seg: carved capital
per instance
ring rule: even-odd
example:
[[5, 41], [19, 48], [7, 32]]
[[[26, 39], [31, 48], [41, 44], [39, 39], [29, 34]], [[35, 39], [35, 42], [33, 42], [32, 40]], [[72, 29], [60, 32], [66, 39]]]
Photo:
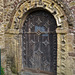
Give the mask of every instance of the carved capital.
[[56, 33], [63, 34], [69, 33], [67, 32], [70, 31], [66, 28], [67, 29], [63, 28], [57, 28], [56, 31]]

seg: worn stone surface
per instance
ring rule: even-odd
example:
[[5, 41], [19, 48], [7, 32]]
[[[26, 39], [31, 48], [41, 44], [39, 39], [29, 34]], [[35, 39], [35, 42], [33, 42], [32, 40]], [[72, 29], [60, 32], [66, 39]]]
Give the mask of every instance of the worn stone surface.
[[[18, 34], [21, 33], [19, 34], [23, 33], [21, 31], [22, 24], [23, 26], [24, 17], [23, 17], [25, 12], [27, 12], [30, 8], [34, 8], [35, 6], [35, 0], [31, 0], [31, 5], [29, 1], [29, 0], [0, 0], [0, 46], [2, 58], [1, 57], [2, 62], [2, 66], [5, 68], [5, 72], [7, 68], [6, 62], [7, 58], [6, 56], [9, 55], [10, 57], [14, 56], [15, 57], [14, 61], [15, 59], [15, 66], [18, 67], [17, 71], [21, 71], [19, 70], [23, 67], [21, 66], [22, 64], [22, 57], [21, 53], [22, 51], [21, 46], [22, 45], [21, 42], [22, 42], [21, 39], [22, 36]], [[57, 54], [58, 54], [57, 59], [58, 60], [57, 65], [58, 69], [57, 67], [57, 75], [75, 75], [75, 63], [74, 65], [75, 61], [75, 0], [54, 0], [54, 4], [53, 8], [55, 8], [53, 10], [49, 10], [51, 13], [55, 13], [53, 12], [55, 11], [59, 13], [54, 14], [53, 14], [55, 17], [56, 19], [58, 29], [56, 30], [57, 34], [57, 39], [58, 41], [57, 46], [58, 44], [57, 51], [58, 49]], [[47, 7], [46, 7], [47, 9], [48, 5], [47, 3], [51, 4], [50, 5], [49, 6], [50, 9], [51, 7], [51, 5], [52, 0], [42, 0], [43, 2], [47, 2], [45, 3]], [[11, 70], [9, 69], [9, 74], [11, 74]], [[58, 19], [56, 15], [57, 14], [58, 16], [60, 18]], [[8, 67], [10, 68], [10, 65], [12, 64], [7, 64], [9, 65]], [[40, 7], [43, 7], [43, 5], [40, 5]], [[42, 1], [40, 0], [36, 0], [37, 1]], [[17, 51], [17, 56], [16, 54]], [[59, 10], [59, 12], [57, 11]], [[18, 62], [18, 66], [17, 64]], [[38, 5], [39, 7], [39, 4]], [[55, 10], [54, 10], [55, 9], [57, 9]]]

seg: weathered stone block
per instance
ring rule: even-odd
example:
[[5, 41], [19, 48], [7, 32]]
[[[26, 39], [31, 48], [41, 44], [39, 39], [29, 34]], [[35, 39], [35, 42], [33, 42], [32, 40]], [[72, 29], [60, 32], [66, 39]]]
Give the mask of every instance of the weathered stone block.
[[75, 57], [75, 53], [73, 52], [72, 52], [68, 54], [70, 55], [68, 56]]
[[74, 39], [74, 34], [73, 33], [69, 33], [67, 36], [68, 43], [69, 43], [73, 45]]
[[69, 5], [70, 7], [75, 6], [75, 1], [71, 1]]
[[[14, 36], [15, 35], [19, 34], [19, 30], [10, 30], [15, 27], [11, 27], [13, 19], [16, 20], [12, 17], [14, 17], [14, 15], [18, 18], [19, 15], [19, 17], [18, 21], [19, 19], [23, 20], [24, 14], [27, 10], [31, 8], [35, 5], [39, 3], [35, 1], [41, 1], [41, 0], [31, 0], [32, 4], [31, 5], [30, 1], [26, 0], [8, 0], [10, 1], [4, 0], [0, 0], [0, 47], [1, 49], [6, 48], [8, 54], [12, 52], [16, 53], [17, 50], [20, 50], [19, 52], [20, 54], [19, 53], [18, 59], [16, 58], [18, 60], [14, 61], [17, 63], [18, 61], [19, 65], [18, 63], [19, 67], [18, 66], [19, 70], [21, 68], [22, 62], [21, 64], [22, 58], [20, 57], [19, 59], [19, 55], [20, 56], [22, 56], [21, 53], [22, 51], [21, 50], [21, 42], [19, 42], [18, 41], [19, 36], [18, 38], [17, 36], [15, 40]], [[74, 48], [75, 40], [74, 35], [72, 30], [70, 33], [68, 31], [69, 26], [68, 28], [69, 25], [65, 23], [60, 23], [64, 20], [65, 20], [69, 19], [68, 20], [68, 24], [69, 23], [73, 23], [73, 20], [75, 16], [74, 17], [75, 10], [74, 12], [75, 6], [75, 1], [73, 0], [55, 0], [56, 4], [54, 5], [52, 5], [53, 7], [49, 10], [52, 10], [53, 13], [53, 9], [56, 10], [58, 10], [58, 12], [56, 11], [57, 14], [55, 14], [56, 16], [57, 18], [56, 18], [56, 22], [58, 18], [57, 25], [59, 23], [58, 27], [59, 25], [59, 29], [55, 31], [59, 34], [57, 34], [58, 36], [58, 40], [57, 38], [58, 42], [57, 41], [58, 49], [57, 47], [58, 51], [58, 62], [57, 62], [59, 67], [58, 71], [58, 75], [61, 75], [60, 72], [61, 74], [61, 65], [60, 67], [61, 63], [62, 62], [64, 62], [64, 58], [63, 57], [63, 61], [60, 60], [62, 59], [60, 59], [62, 55], [66, 57], [68, 53], [66, 52], [68, 51], [73, 53], [69, 53], [70, 57], [73, 58], [75, 57], [75, 55], [73, 51], [74, 50], [75, 52], [75, 46]], [[70, 64], [73, 66], [66, 69], [67, 70], [65, 74], [63, 72], [62, 74], [63, 75], [63, 74], [66, 75], [72, 75], [71, 73], [71, 69], [73, 71], [73, 75], [74, 75], [75, 75], [75, 72], [73, 68], [74, 66], [73, 59], [71, 62], [71, 59], [68, 63], [69, 66]], [[47, 3], [46, 7], [51, 8], [51, 6], [49, 5], [51, 5], [51, 1], [53, 2], [53, 0], [42, 0], [43, 1], [45, 1], [42, 3], [47, 2], [45, 3], [46, 5]], [[68, 32], [69, 34], [68, 33], [66, 40], [65, 38], [65, 42], [63, 42], [63, 39], [61, 42], [61, 38], [64, 38], [59, 36], [61, 36], [61, 34], [67, 34]], [[62, 14], [60, 13], [64, 11], [60, 11], [63, 9], [64, 10], [66, 14], [64, 15], [67, 16], [67, 17], [68, 18], [64, 19], [64, 17], [62, 17], [63, 19], [59, 18], [61, 16], [64, 14]], [[24, 2], [26, 2], [21, 9], [22, 11], [17, 13], [16, 16], [15, 13], [18, 9]], [[5, 65], [5, 54], [3, 55], [2, 53], [2, 65]], [[61, 44], [64, 44], [63, 49], [64, 47], [66, 48], [65, 49], [65, 51], [61, 49]], [[65, 29], [60, 29], [60, 25], [62, 24], [63, 27], [63, 24]], [[9, 35], [3, 33], [7, 32], [3, 30], [6, 29], [4, 30], [8, 29], [8, 33]], [[24, 21], [21, 21], [20, 27], [22, 27], [22, 22]], [[7, 24], [3, 27], [2, 27], [4, 22], [4, 24]], [[8, 25], [9, 23], [9, 27], [11, 28], [9, 31]], [[23, 10], [24, 6], [26, 10], [23, 11]], [[63, 4], [63, 7], [60, 6]], [[73, 25], [71, 24], [72, 26], [73, 29]], [[42, 4], [41, 7], [43, 7]], [[68, 45], [66, 46], [68, 47], [66, 47], [64, 46]], [[17, 57], [17, 55], [14, 56]], [[63, 70], [65, 70], [64, 67]], [[54, 7], [55, 5], [55, 8], [53, 8]], [[20, 45], [18, 44], [19, 43], [20, 43]], [[49, 4], [47, 4], [48, 2]], [[38, 6], [40, 6], [39, 4]], [[11, 17], [11, 21], [10, 19]], [[5, 39], [6, 37], [6, 41]], [[61, 52], [62, 50], [62, 54]], [[67, 61], [66, 59], [65, 61]], [[9, 74], [11, 75], [11, 73]], [[12, 75], [14, 75], [13, 73]], [[45, 10], [45, 7], [44, 8]], [[57, 16], [59, 16], [59, 17], [58, 17]], [[75, 33], [75, 30], [74, 31]], [[66, 63], [67, 65], [67, 62]]]
[[6, 48], [5, 47], [5, 42], [4, 39], [5, 41], [4, 35], [0, 35], [0, 49]]

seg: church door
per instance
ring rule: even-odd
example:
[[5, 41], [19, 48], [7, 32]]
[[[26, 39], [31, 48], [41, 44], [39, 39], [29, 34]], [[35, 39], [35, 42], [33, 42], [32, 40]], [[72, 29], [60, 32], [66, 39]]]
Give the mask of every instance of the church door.
[[23, 75], [56, 75], [57, 69], [57, 36], [56, 31], [55, 31], [57, 26], [56, 23], [55, 19], [52, 15], [52, 14], [45, 10], [38, 10], [31, 12], [27, 17], [25, 21], [22, 30], [23, 28], [22, 41], [22, 55], [24, 72], [25, 74]]

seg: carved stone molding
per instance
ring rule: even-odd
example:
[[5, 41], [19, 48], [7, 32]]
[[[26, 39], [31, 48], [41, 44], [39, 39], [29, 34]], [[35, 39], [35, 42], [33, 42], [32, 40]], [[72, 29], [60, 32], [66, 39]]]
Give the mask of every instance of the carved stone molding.
[[[68, 26], [67, 19], [64, 12], [60, 6], [52, 0], [35, 0], [37, 1], [31, 0], [32, 1], [28, 0], [25, 0], [24, 3], [19, 6], [19, 7], [16, 11], [15, 15], [13, 16], [12, 25], [11, 23], [10, 28], [6, 29], [8, 30], [4, 32], [7, 34], [11, 34], [13, 37], [11, 38], [14, 38], [14, 41], [16, 41], [15, 46], [15, 51], [17, 52], [17, 56], [15, 55], [16, 62], [16, 66], [18, 70], [18, 72], [21, 71], [22, 67], [22, 62], [21, 58], [22, 60], [21, 56], [22, 56], [19, 52], [19, 51], [22, 52], [22, 48], [21, 47], [22, 43], [21, 38], [22, 38], [20, 34], [22, 33], [22, 30], [21, 30], [23, 26], [23, 24], [25, 20], [27, 15], [33, 11], [38, 10], [46, 10], [50, 12], [51, 14], [52, 12], [52, 14], [56, 20], [57, 26], [56, 32], [57, 34], [57, 75], [66, 75], [66, 64], [67, 50], [67, 38], [65, 37], [68, 32]], [[20, 35], [19, 36], [16, 40], [14, 37], [16, 37], [16, 35]], [[19, 57], [18, 55], [19, 53]], [[19, 60], [21, 61], [18, 61]], [[19, 66], [21, 67], [18, 67]]]
[[[31, 2], [27, 1], [26, 1], [21, 5], [20, 6], [17, 10], [13, 18], [12, 24], [11, 24], [10, 28], [15, 29], [13, 28], [17, 29], [21, 29], [22, 26], [24, 21], [21, 19], [26, 18], [23, 16], [29, 14], [27, 12], [32, 9], [37, 10], [36, 9], [38, 8], [43, 9], [50, 11], [50, 14], [51, 12], [54, 16], [57, 22], [57, 26], [59, 27], [60, 26], [64, 28], [65, 26], [67, 28], [68, 27], [67, 20], [67, 19], [64, 12], [60, 6], [59, 5], [58, 6], [56, 2], [55, 4], [55, 2], [51, 0], [47, 1], [43, 0], [41, 2], [41, 4], [39, 4], [40, 2], [40, 0], [35, 0], [37, 1], [29, 1]], [[34, 10], [32, 10], [32, 11], [33, 11]]]
[[66, 28], [57, 28], [56, 31], [56, 33], [63, 34], [65, 34], [69, 32], [70, 31]]

